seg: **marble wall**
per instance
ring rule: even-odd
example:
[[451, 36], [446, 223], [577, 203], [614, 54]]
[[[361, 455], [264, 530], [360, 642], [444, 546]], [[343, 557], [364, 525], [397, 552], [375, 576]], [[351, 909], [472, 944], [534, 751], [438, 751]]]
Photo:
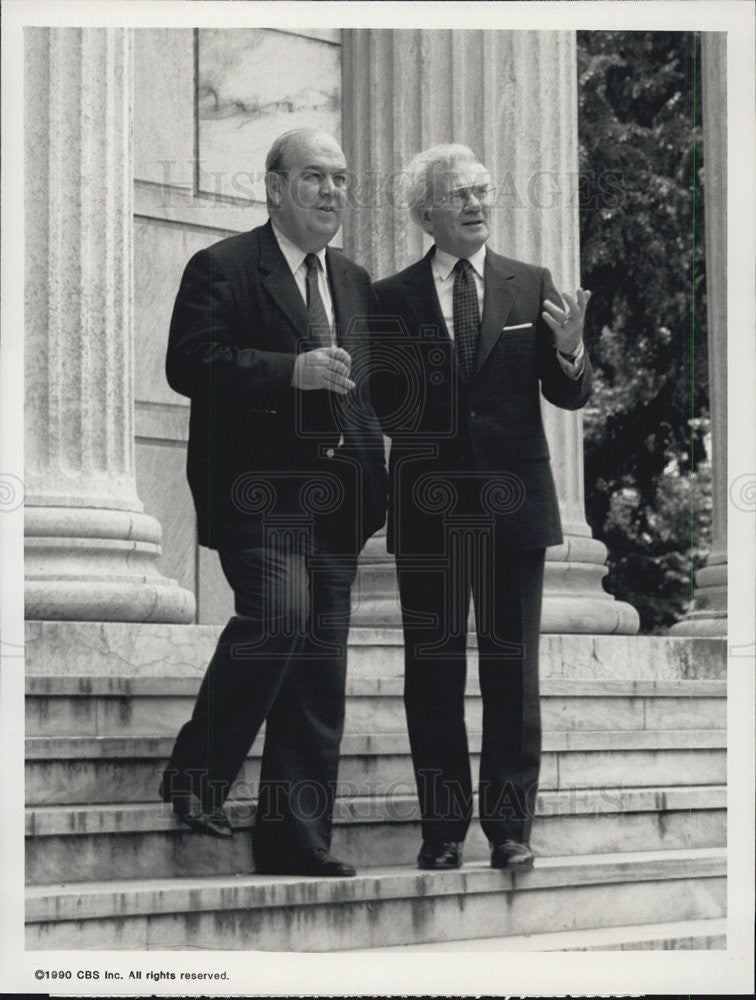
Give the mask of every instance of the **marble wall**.
[[133, 29], [134, 62], [134, 177], [139, 180], [159, 184], [167, 182], [191, 191], [193, 183], [194, 145], [194, 112], [192, 96], [194, 88], [194, 32], [190, 29]]
[[170, 390], [164, 375], [164, 357], [172, 308], [184, 266], [194, 252], [232, 233], [246, 230], [265, 222], [264, 192], [260, 184], [266, 151], [275, 136], [290, 128], [314, 124], [341, 135], [341, 51], [339, 30], [306, 30], [296, 33], [273, 30], [139, 29], [134, 32], [134, 353], [136, 462], [137, 490], [147, 512], [158, 518], [164, 531], [160, 570], [197, 595], [197, 621], [204, 624], [223, 623], [231, 612], [232, 598], [213, 553], [197, 549], [193, 508], [184, 470], [189, 401]]
[[336, 135], [340, 135], [340, 46], [337, 40], [301, 36], [275, 30], [257, 29], [200, 29], [197, 41], [198, 186], [200, 191], [248, 200], [264, 201], [263, 165], [267, 151], [275, 138], [288, 129], [314, 126]]

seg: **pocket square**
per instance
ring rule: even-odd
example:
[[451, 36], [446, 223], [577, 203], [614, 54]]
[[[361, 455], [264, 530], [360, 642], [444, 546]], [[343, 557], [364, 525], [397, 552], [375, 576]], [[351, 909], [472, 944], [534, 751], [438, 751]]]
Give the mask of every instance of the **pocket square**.
[[507, 332], [511, 332], [519, 330], [529, 329], [533, 326], [532, 322], [530, 323], [524, 323], [516, 325], [504, 326], [501, 331], [502, 333]]

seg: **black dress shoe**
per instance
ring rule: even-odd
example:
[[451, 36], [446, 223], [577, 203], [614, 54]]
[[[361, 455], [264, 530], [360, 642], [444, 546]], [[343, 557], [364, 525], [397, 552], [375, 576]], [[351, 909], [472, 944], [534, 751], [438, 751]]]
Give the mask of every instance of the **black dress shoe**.
[[455, 869], [460, 867], [462, 863], [462, 854], [461, 845], [456, 842], [437, 842], [424, 840], [417, 859], [419, 869], [434, 870]]
[[300, 850], [276, 855], [271, 855], [255, 860], [257, 874], [273, 874], [333, 877], [351, 877], [357, 875], [354, 867], [335, 858], [324, 850]]
[[222, 809], [216, 809], [209, 811], [204, 810], [198, 798], [193, 793], [175, 793], [171, 795], [164, 792], [164, 785], [162, 781], [159, 790], [159, 795], [164, 802], [170, 802], [173, 812], [177, 819], [189, 826], [195, 832], [221, 839], [226, 839], [234, 836], [228, 817]]
[[534, 854], [528, 843], [511, 840], [507, 840], [500, 844], [492, 846], [491, 855], [491, 867], [499, 869], [506, 868], [523, 871], [532, 869], [534, 864]]
[[177, 815], [179, 819], [189, 826], [195, 832], [221, 839], [227, 839], [233, 837], [233, 831], [229, 820], [223, 809], [217, 809], [209, 812], [189, 813], [182, 815]]

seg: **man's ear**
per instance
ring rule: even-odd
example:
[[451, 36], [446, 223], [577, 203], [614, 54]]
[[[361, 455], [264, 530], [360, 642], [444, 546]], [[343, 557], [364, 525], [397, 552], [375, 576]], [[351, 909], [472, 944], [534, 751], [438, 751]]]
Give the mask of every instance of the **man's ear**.
[[281, 187], [283, 180], [282, 175], [273, 171], [268, 171], [265, 176], [265, 181], [266, 191], [269, 203], [279, 207], [282, 196]]
[[425, 208], [420, 210], [419, 217], [420, 222], [425, 232], [432, 236], [433, 234], [433, 228], [431, 214], [427, 208]]

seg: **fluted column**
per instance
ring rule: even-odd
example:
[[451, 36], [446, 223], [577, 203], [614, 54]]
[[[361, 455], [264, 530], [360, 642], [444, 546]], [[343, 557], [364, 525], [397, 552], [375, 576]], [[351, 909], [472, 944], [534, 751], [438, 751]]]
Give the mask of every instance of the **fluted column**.
[[25, 296], [26, 610], [29, 619], [187, 622], [194, 616], [194, 596], [160, 574], [156, 561], [160, 554], [161, 528], [156, 519], [144, 513], [135, 485], [133, 417], [132, 271], [131, 34], [123, 29], [27, 28], [25, 38], [26, 189], [25, 194]]
[[[506, 255], [549, 266], [559, 289], [573, 293], [579, 283], [578, 172], [576, 41], [573, 32], [501, 31], [352, 30], [344, 32], [344, 147], [356, 177], [354, 207], [345, 228], [345, 247], [379, 279], [417, 260], [428, 244], [401, 204], [397, 180], [413, 153], [438, 142], [461, 142], [474, 148], [498, 185], [497, 204], [491, 214], [491, 245]], [[582, 415], [543, 405], [566, 541], [548, 550], [542, 628], [545, 632], [634, 633], [640, 623], [634, 608], [613, 598], [602, 589], [606, 548], [592, 536], [584, 513]], [[376, 542], [369, 551], [377, 558]]]
[[712, 500], [712, 546], [706, 565], [697, 573], [693, 612], [670, 630], [674, 635], [719, 636], [727, 634], [727, 261], [727, 145], [726, 33], [722, 32], [702, 32], [702, 114], [705, 176], [704, 189], [709, 397], [711, 426]]

